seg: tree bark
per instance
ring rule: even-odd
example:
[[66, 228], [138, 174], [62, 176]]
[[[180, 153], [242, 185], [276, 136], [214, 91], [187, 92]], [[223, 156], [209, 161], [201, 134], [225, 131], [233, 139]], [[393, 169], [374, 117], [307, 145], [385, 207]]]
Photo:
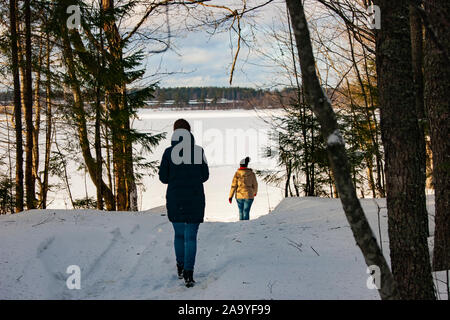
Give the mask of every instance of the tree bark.
[[372, 197], [375, 198], [376, 198], [376, 196], [375, 183], [373, 175], [373, 167], [372, 158], [370, 157], [366, 157], [367, 173], [368, 180], [369, 186], [372, 192]]
[[357, 244], [361, 250], [368, 266], [376, 265], [380, 268], [381, 276], [381, 285], [378, 289], [381, 299], [395, 299], [399, 297], [396, 284], [370, 227], [357, 196], [350, 174], [350, 169], [345, 148], [345, 144], [340, 134], [336, 118], [330, 102], [320, 84], [316, 71], [311, 41], [302, 1], [286, 0], [290, 14], [300, 61], [301, 71], [307, 101], [313, 108], [315, 114], [320, 122], [321, 132], [327, 144], [327, 149], [331, 165], [343, 208]]
[[449, 26], [450, 2], [446, 0], [425, 0], [424, 4], [428, 20], [433, 22], [434, 30], [438, 40], [445, 51], [440, 49], [428, 31], [426, 31], [425, 69], [425, 99], [429, 122], [433, 167], [433, 181], [435, 193], [435, 231], [433, 261], [433, 270], [450, 270], [450, 137], [450, 101], [448, 96], [450, 92], [450, 70], [445, 52], [450, 52], [450, 30]]
[[[69, 197], [69, 199], [73, 208], [75, 209], [74, 200], [72, 196], [68, 175], [66, 162], [63, 162], [63, 168], [64, 180]], [[59, 154], [61, 155], [62, 153], [59, 147], [57, 140], [57, 135], [55, 135], [55, 146]]]
[[46, 108], [45, 112], [46, 118], [45, 146], [45, 154], [43, 176], [43, 182], [41, 186], [40, 195], [43, 210], [46, 209], [48, 189], [48, 183], [50, 160], [51, 148], [52, 126], [52, 112], [51, 89], [51, 80], [50, 57], [51, 52], [50, 41], [50, 37], [47, 32], [46, 39]]
[[423, 210], [424, 214], [423, 218], [426, 229], [427, 236], [429, 236], [428, 215], [426, 207], [426, 195], [425, 191], [426, 183], [426, 155], [425, 132], [426, 117], [425, 113], [424, 96], [423, 62], [423, 41], [424, 43], [423, 28], [420, 16], [416, 7], [410, 5], [410, 19], [411, 37], [412, 59], [414, 82], [415, 103], [418, 121], [420, 138], [418, 142], [419, 146], [419, 151], [418, 156], [420, 163], [420, 170], [419, 172], [422, 176], [420, 181], [423, 181], [423, 198], [421, 201], [424, 206]]
[[[127, 206], [127, 210], [134, 211], [138, 211], [137, 192], [137, 188], [135, 178], [133, 162], [133, 155], [132, 140], [128, 134], [125, 140], [125, 156], [126, 154], [125, 163], [126, 177], [127, 197], [128, 201]], [[126, 132], [130, 132], [130, 121], [128, 117], [125, 124]]]
[[[105, 138], [106, 156], [106, 160], [105, 164], [108, 181], [109, 188], [112, 190], [115, 190], [112, 177], [114, 175], [110, 172], [112, 171], [111, 158], [110, 153], [111, 155], [111, 149], [109, 141], [110, 141], [108, 129], [108, 125], [104, 125], [106, 126], [103, 126], [104, 130], [103, 134]], [[105, 104], [106, 106], [106, 101]]]
[[[39, 133], [40, 135], [41, 109], [40, 93], [41, 87], [41, 77], [42, 63], [43, 57], [42, 55], [43, 43], [40, 39], [40, 45], [37, 66], [36, 70], [35, 85], [35, 94], [34, 98], [35, 104], [35, 121], [33, 133], [33, 178], [35, 184], [36, 180], [42, 189], [42, 182], [39, 175]], [[39, 195], [39, 203], [38, 207], [42, 207], [42, 199]], [[38, 194], [41, 195], [41, 193]]]
[[35, 209], [35, 182], [33, 178], [33, 134], [34, 128], [33, 124], [32, 77], [32, 61], [31, 32], [31, 15], [30, 0], [25, 0], [24, 4], [25, 16], [25, 84], [24, 100], [25, 108], [26, 136], [26, 145], [25, 150], [26, 154], [25, 167], [26, 205], [27, 203], [27, 209]]
[[[96, 105], [95, 128], [95, 142], [94, 142], [96, 154], [96, 163], [97, 161], [96, 175], [97, 185], [100, 187], [96, 188], [97, 190], [97, 210], [103, 210], [103, 203], [102, 178], [102, 154], [101, 150], [100, 129], [100, 115], [101, 117], [100, 110], [101, 106], [99, 100], [98, 100]], [[99, 95], [99, 92], [96, 93]], [[98, 95], [97, 99], [99, 99]]]
[[285, 191], [285, 198], [289, 197], [289, 188], [291, 176], [291, 161], [289, 160], [290, 161], [285, 161], [286, 171]]
[[[108, 42], [110, 52], [112, 61], [110, 61], [111, 68], [115, 69], [118, 78], [108, 91], [110, 106], [112, 144], [113, 162], [115, 178], [115, 189], [117, 211], [129, 210], [129, 201], [130, 197], [127, 186], [127, 181], [134, 177], [127, 177], [127, 173], [130, 173], [129, 166], [127, 166], [128, 158], [126, 154], [128, 150], [126, 133], [127, 129], [126, 123], [124, 117], [128, 118], [125, 102], [125, 98], [126, 90], [124, 80], [123, 82], [124, 72], [122, 62], [122, 40], [114, 20], [110, 16], [105, 21], [104, 26], [105, 36]], [[114, 0], [102, 0], [102, 8], [105, 14], [111, 15], [114, 9]]]
[[24, 207], [23, 170], [23, 150], [22, 127], [21, 92], [18, 59], [17, 34], [16, 17], [16, 12], [17, 0], [10, 0], [9, 4], [10, 6], [10, 22], [11, 44], [12, 69], [14, 84], [14, 110], [15, 124], [16, 146], [16, 161], [15, 184], [15, 196], [16, 200], [15, 207], [15, 212], [22, 212]]
[[[98, 51], [97, 52], [97, 62], [99, 66], [97, 70], [98, 70], [96, 77], [96, 85], [95, 126], [95, 141], [94, 143], [96, 155], [97, 168], [96, 169], [96, 177], [98, 188], [96, 188], [97, 202], [97, 210], [103, 210], [103, 201], [102, 178], [102, 171], [103, 163], [102, 159], [101, 140], [101, 108], [102, 94], [101, 85], [103, 84], [102, 77], [100, 73], [105, 65], [103, 57], [103, 52]], [[100, 30], [101, 51], [103, 51], [104, 48], [102, 31]]]
[[381, 8], [381, 29], [376, 32], [376, 47], [378, 84], [380, 100], [380, 112], [382, 137], [385, 153], [385, 164], [389, 238], [392, 272], [397, 283], [401, 299], [435, 299], [427, 238], [426, 226], [424, 222], [424, 187], [425, 183], [421, 165], [420, 152], [420, 140], [423, 136], [419, 129], [415, 104], [409, 13], [409, 0], [379, 0], [374, 3]]

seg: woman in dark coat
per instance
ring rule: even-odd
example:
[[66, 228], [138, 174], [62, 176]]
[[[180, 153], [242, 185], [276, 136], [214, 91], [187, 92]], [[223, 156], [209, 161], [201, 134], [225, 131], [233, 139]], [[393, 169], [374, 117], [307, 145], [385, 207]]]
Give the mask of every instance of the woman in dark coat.
[[194, 138], [190, 131], [190, 125], [185, 119], [179, 119], [174, 124], [174, 132], [171, 139], [171, 146], [165, 150], [161, 161], [159, 172], [159, 178], [162, 183], [168, 184], [166, 196], [166, 204], [169, 221], [173, 224], [175, 235], [174, 243], [177, 265], [178, 276], [185, 279], [186, 286], [190, 287], [194, 285], [193, 274], [197, 243], [197, 235], [199, 224], [203, 222], [205, 205], [205, 199], [203, 183], [207, 181], [209, 177], [209, 171], [203, 148], [196, 145]]

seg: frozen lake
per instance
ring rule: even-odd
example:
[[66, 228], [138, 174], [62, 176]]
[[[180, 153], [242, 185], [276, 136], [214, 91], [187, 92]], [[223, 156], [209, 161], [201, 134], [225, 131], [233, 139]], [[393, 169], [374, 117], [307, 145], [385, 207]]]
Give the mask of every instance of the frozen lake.
[[[238, 221], [238, 212], [235, 200], [230, 206], [228, 199], [231, 181], [241, 159], [247, 156], [251, 157], [250, 168], [257, 169], [274, 169], [277, 163], [262, 156], [264, 148], [271, 142], [268, 136], [270, 125], [266, 122], [274, 114], [279, 114], [281, 110], [227, 110], [171, 111], [159, 111], [144, 109], [138, 112], [139, 118], [134, 120], [133, 127], [145, 132], [167, 132], [166, 139], [161, 142], [151, 155], [146, 155], [146, 159], [159, 161], [165, 148], [169, 146], [173, 123], [177, 118], [183, 118], [189, 121], [196, 143], [204, 148], [210, 168], [210, 179], [204, 184], [206, 197], [206, 206], [205, 221]], [[162, 184], [156, 176], [146, 176], [143, 180], [143, 188], [138, 188], [138, 200], [139, 210], [147, 210], [165, 204], [166, 185]], [[259, 190], [251, 211], [251, 218], [256, 218], [267, 213], [277, 205], [283, 196], [281, 189], [264, 183], [259, 177]], [[69, 175], [73, 198], [77, 199], [85, 197], [86, 187], [90, 196], [95, 198], [95, 190], [89, 177], [85, 178], [84, 171], [77, 171], [75, 165], [69, 167], [71, 171]], [[55, 193], [51, 191], [49, 198], [51, 202], [47, 208], [70, 209], [71, 205], [66, 191], [62, 189]]]

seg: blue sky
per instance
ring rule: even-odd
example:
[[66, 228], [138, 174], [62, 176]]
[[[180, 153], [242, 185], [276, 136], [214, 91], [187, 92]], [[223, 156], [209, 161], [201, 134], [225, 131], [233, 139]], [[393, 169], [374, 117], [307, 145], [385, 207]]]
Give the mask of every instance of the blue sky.
[[[171, 72], [177, 73], [161, 77], [160, 85], [165, 87], [186, 86], [229, 86], [229, 81], [231, 65], [233, 58], [230, 46], [230, 38], [228, 33], [217, 34], [211, 37], [205, 31], [187, 32], [185, 37], [175, 39], [176, 43], [174, 49], [155, 55], [147, 60], [147, 73], [154, 73], [159, 67], [159, 71], [164, 73]], [[264, 84], [268, 80], [261, 67], [254, 66], [252, 63], [261, 62], [254, 52], [250, 52], [245, 46], [241, 46], [239, 58], [236, 65], [236, 69], [233, 78], [233, 86], [255, 87]], [[236, 44], [235, 39], [233, 39], [234, 51]]]
[[[146, 64], [147, 74], [176, 72], [174, 74], [158, 76], [155, 78], [160, 79], [160, 86], [165, 87], [188, 86], [229, 86], [230, 71], [237, 42], [235, 32], [225, 32], [217, 33], [211, 36], [207, 31], [198, 29], [194, 31], [177, 31], [173, 41], [172, 49], [161, 54], [157, 54], [147, 59]], [[255, 50], [250, 50], [242, 43], [233, 78], [232, 86], [249, 87], [268, 87], [274, 75], [267, 71], [271, 69], [267, 62], [262, 60]], [[263, 24], [271, 24], [280, 13], [280, 8], [271, 4], [257, 12], [257, 22]], [[249, 39], [249, 28], [243, 22], [243, 34]], [[256, 32], [257, 37], [263, 36], [261, 32]], [[281, 8], [285, 7], [283, 2]], [[233, 50], [230, 49], [233, 44]]]
[[[204, 20], [208, 13], [199, 11], [197, 20], [179, 11], [175, 10], [169, 14], [172, 38], [170, 50], [149, 56], [145, 61], [146, 76], [145, 80], [150, 82], [159, 81], [160, 87], [197, 86], [218, 86], [225, 87], [229, 86], [230, 71], [237, 43], [237, 36], [235, 32], [226, 30], [230, 23], [221, 26], [222, 31], [211, 35], [212, 29], [205, 29], [201, 27], [193, 27], [191, 25]], [[271, 33], [275, 32], [278, 38], [287, 37], [287, 19], [285, 0], [273, 0], [275, 1], [254, 11], [242, 18], [241, 25], [243, 38], [250, 43], [251, 50], [241, 41], [241, 48], [233, 77], [232, 86], [263, 88], [283, 87], [291, 84], [293, 80], [285, 70], [292, 67], [292, 59], [287, 48], [279, 43]], [[150, 27], [156, 28], [160, 36], [167, 37], [167, 30], [166, 15], [160, 12], [156, 19], [151, 19]], [[312, 23], [321, 26], [318, 32], [329, 32], [328, 28], [333, 30], [333, 21], [327, 18], [323, 20], [316, 20]], [[335, 77], [330, 69], [319, 59], [318, 64], [324, 76]], [[316, 18], [320, 16], [321, 7], [314, 3], [310, 3], [310, 10]], [[248, 0], [249, 7], [253, 7], [266, 2], [268, 0]], [[158, 44], [146, 42], [145, 51], [157, 50]], [[240, 8], [241, 0], [224, 0], [224, 3], [233, 1], [238, 4], [231, 8]], [[212, 16], [210, 22], [223, 16], [223, 10], [216, 16]], [[321, 33], [322, 40], [326, 37], [325, 33]], [[192, 27], [188, 32], [186, 26]], [[260, 53], [264, 51], [265, 57]]]

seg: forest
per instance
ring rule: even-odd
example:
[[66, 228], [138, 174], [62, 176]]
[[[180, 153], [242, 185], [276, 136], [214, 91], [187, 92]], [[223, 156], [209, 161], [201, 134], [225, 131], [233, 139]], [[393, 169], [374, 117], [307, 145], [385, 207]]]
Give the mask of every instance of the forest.
[[[273, 90], [275, 91], [261, 89], [234, 87], [159, 87], [158, 85], [150, 98], [153, 99], [147, 102], [147, 104], [154, 102], [157, 104], [163, 104], [168, 101], [172, 101], [176, 106], [183, 103], [188, 104], [189, 101], [194, 100], [200, 102], [204, 102], [208, 100], [213, 103], [218, 101], [220, 99], [224, 99], [232, 101], [244, 101], [254, 99], [258, 101], [255, 107], [257, 107], [261, 104], [265, 104], [262, 100], [264, 96], [285, 95], [294, 88], [284, 88], [280, 90]], [[0, 103], [3, 105], [8, 107], [8, 110], [12, 110], [14, 95], [13, 90], [6, 90], [4, 91], [0, 91]], [[53, 92], [54, 99], [64, 99], [64, 91], [55, 88]], [[139, 90], [140, 88], [135, 87], [130, 89], [130, 92]], [[45, 95], [45, 91], [41, 91], [38, 95]]]

